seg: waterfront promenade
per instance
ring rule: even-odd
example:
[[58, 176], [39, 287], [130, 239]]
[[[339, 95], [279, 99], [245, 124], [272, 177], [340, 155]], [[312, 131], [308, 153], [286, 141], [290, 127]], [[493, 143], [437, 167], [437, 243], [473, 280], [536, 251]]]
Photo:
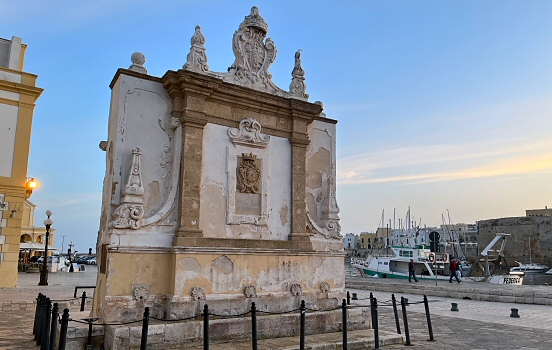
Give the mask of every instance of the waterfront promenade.
[[[423, 304], [408, 305], [408, 319], [413, 349], [452, 349], [456, 350], [503, 349], [552, 349], [552, 306], [523, 303], [531, 299], [518, 299], [518, 303], [484, 301], [453, 298], [446, 296], [429, 296], [435, 342], [428, 342], [428, 333]], [[12, 350], [37, 349], [32, 340], [32, 322], [34, 314], [33, 300], [40, 291], [56, 299], [71, 299], [75, 285], [94, 285], [96, 276], [96, 267], [90, 266], [87, 272], [74, 274], [60, 273], [50, 275], [50, 285], [46, 287], [38, 287], [38, 274], [20, 274], [19, 285], [13, 289], [0, 289], [0, 349]], [[423, 300], [419, 291], [430, 287], [441, 294], [452, 293], [467, 293], [456, 291], [469, 284], [452, 284], [440, 282], [437, 287], [429, 282], [410, 283], [403, 281], [360, 279], [347, 278], [348, 291], [358, 294], [360, 301], [353, 301], [353, 305], [368, 305], [368, 298], [371, 290], [380, 303], [388, 301], [391, 297], [391, 292], [376, 290], [391, 288], [399, 300], [401, 296], [407, 297], [411, 302]], [[519, 289], [511, 293], [534, 293], [545, 293], [550, 286], [494, 286], [474, 284], [473, 289], [487, 290], [487, 296], [493, 290], [504, 290], [506, 294], [513, 287]], [[307, 337], [307, 349], [341, 349], [331, 343], [340, 341], [339, 334], [319, 337]], [[298, 349], [298, 338], [259, 341], [259, 349], [271, 350]], [[396, 333], [392, 308], [385, 306], [378, 307], [380, 330], [389, 334]], [[231, 344], [212, 344], [211, 350], [243, 350], [252, 348], [249, 342], [236, 342]], [[350, 338], [363, 339], [365, 344], [369, 344], [373, 337], [373, 330], [352, 333]], [[405, 349], [403, 344], [382, 345], [381, 349]], [[520, 318], [510, 318], [511, 308], [518, 308]], [[450, 311], [452, 302], [457, 303], [460, 311], [455, 312]], [[363, 350], [373, 347], [349, 347]], [[404, 327], [401, 316], [401, 328], [404, 337]], [[353, 281], [357, 288], [349, 288]], [[310, 347], [313, 342], [317, 342], [317, 347]], [[90, 296], [93, 291], [87, 290]], [[71, 308], [76, 311], [77, 305]]]

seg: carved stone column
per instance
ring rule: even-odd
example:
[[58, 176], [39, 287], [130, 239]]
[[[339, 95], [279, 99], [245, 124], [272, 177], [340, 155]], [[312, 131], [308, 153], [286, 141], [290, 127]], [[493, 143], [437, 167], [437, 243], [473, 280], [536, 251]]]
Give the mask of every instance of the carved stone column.
[[307, 128], [309, 120], [297, 115], [292, 115], [292, 136], [290, 139], [291, 146], [292, 176], [292, 216], [291, 220], [292, 228], [289, 240], [300, 240], [298, 241], [308, 240], [306, 210], [307, 210], [306, 201], [306, 150], [309, 143], [307, 132]]

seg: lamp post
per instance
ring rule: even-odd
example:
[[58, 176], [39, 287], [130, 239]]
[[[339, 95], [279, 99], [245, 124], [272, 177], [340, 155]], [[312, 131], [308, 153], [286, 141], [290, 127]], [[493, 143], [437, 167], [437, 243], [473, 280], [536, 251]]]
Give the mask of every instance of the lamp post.
[[74, 245], [71, 240], [69, 245], [68, 252], [68, 257], [70, 265], [69, 270], [69, 272], [74, 272], [73, 264], [72, 259], [72, 248]]
[[43, 221], [46, 228], [45, 242], [44, 257], [42, 268], [40, 271], [40, 277], [39, 286], [48, 286], [48, 269], [47, 265], [48, 255], [48, 248], [50, 229], [54, 222], [53, 219], [50, 218], [53, 214], [51, 210], [46, 210], [47, 219]]

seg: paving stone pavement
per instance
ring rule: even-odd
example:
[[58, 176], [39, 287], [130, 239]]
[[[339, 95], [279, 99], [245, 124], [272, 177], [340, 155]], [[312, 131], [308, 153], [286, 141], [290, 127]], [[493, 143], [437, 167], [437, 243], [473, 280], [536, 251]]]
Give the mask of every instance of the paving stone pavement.
[[[407, 306], [407, 315], [413, 349], [496, 350], [501, 349], [552, 349], [552, 306], [525, 304], [497, 303], [479, 301], [429, 297], [430, 302], [429, 306], [435, 341], [430, 343], [425, 312], [423, 304], [416, 304]], [[386, 306], [378, 307], [380, 329], [386, 331], [397, 331], [392, 307]], [[374, 292], [373, 296], [378, 299], [378, 304], [391, 300], [391, 294], [386, 292]], [[423, 301], [420, 295], [396, 294], [396, 298], [400, 301], [401, 296], [408, 298], [410, 302]], [[362, 290], [349, 290], [358, 294], [359, 299], [369, 298], [369, 292]], [[520, 318], [510, 318], [511, 308], [518, 308]], [[390, 349], [405, 349], [403, 345], [391, 345], [383, 348]], [[458, 303], [459, 312], [450, 311], [452, 302]], [[399, 313], [401, 328], [404, 336], [404, 325], [399, 304]], [[368, 300], [360, 300], [351, 304], [369, 304]]]
[[[525, 350], [540, 349], [552, 349], [552, 306], [529, 304], [500, 303], [439, 297], [429, 297], [435, 342], [429, 342], [426, 320], [423, 304], [414, 304], [407, 307], [412, 349], [496, 350], [521, 349]], [[37, 349], [32, 334], [34, 309], [31, 305], [39, 291], [56, 298], [72, 298], [74, 285], [95, 285], [96, 271], [90, 268], [90, 272], [72, 276], [67, 274], [51, 274], [49, 287], [37, 287], [38, 275], [22, 274], [18, 288], [10, 289], [0, 289], [0, 305], [4, 305], [0, 311], [0, 350], [22, 350]], [[378, 308], [380, 331], [396, 332], [392, 307], [382, 305]], [[247, 342], [239, 343], [212, 345], [213, 350], [250, 349], [251, 345]], [[264, 349], [284, 349], [284, 343], [289, 350], [289, 339], [285, 341], [272, 340]], [[391, 292], [373, 292], [380, 304], [391, 299]], [[410, 302], [423, 300], [421, 295], [395, 293], [396, 297], [405, 296]], [[360, 299], [369, 298], [369, 291], [363, 290], [347, 289], [351, 292], [357, 293]], [[405, 349], [405, 345], [383, 345], [381, 349]], [[519, 309], [520, 318], [510, 318], [511, 307]], [[457, 303], [460, 311], [455, 312], [450, 311], [452, 301]], [[359, 300], [356, 305], [368, 304], [368, 300]], [[401, 329], [405, 332], [401, 316]], [[374, 331], [368, 329], [368, 337]]]

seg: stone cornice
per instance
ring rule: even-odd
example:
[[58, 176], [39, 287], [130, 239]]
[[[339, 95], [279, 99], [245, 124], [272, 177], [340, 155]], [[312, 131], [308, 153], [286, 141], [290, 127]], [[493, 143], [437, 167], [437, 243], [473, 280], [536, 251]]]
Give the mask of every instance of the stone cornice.
[[0, 90], [3, 90], [18, 93], [24, 95], [32, 96], [36, 100], [40, 96], [44, 89], [37, 87], [19, 83], [12, 82], [8, 82], [0, 79]]
[[119, 68], [115, 74], [115, 75], [109, 85], [110, 89], [114, 89], [113, 88], [120, 75], [122, 75], [122, 74], [138, 78], [152, 81], [157, 82], [162, 82], [161, 78], [155, 77], [147, 74], [143, 74], [138, 72], [122, 68]]

